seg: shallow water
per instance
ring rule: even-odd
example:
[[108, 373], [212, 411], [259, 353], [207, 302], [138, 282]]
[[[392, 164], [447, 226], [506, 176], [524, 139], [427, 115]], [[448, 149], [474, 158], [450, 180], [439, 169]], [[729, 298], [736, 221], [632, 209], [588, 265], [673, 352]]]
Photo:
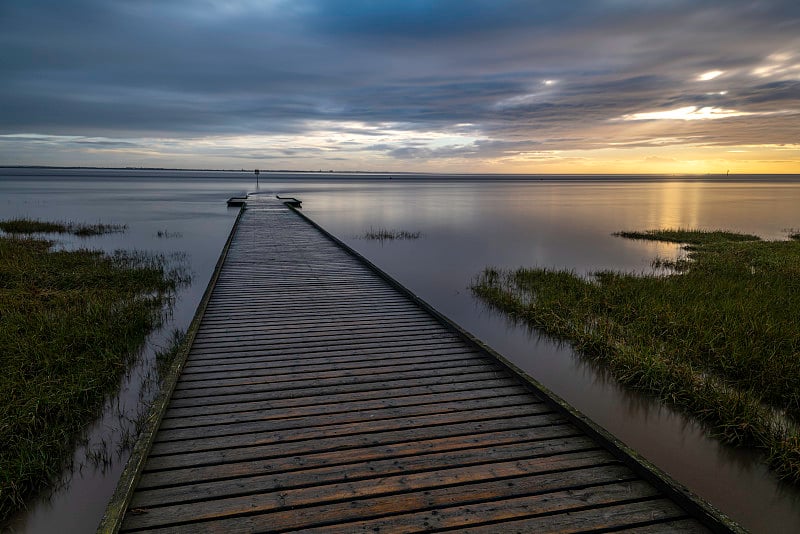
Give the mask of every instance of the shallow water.
[[[625, 240], [611, 235], [615, 231], [673, 226], [732, 229], [774, 239], [784, 238], [787, 229], [800, 226], [800, 179], [743, 177], [733, 180], [615, 177], [588, 179], [584, 177], [543, 177], [503, 179], [468, 176], [427, 177], [411, 176], [261, 174], [259, 192], [301, 197], [305, 212], [463, 327], [472, 332], [609, 431], [754, 532], [800, 532], [800, 491], [778, 484], [751, 453], [734, 451], [706, 438], [697, 426], [641, 395], [626, 393], [597, 369], [565, 348], [515, 325], [481, 305], [469, 292], [469, 283], [485, 266], [512, 267], [539, 265], [571, 269], [583, 274], [604, 268], [647, 273], [653, 256], [674, 257], [681, 252], [675, 245]], [[187, 327], [237, 211], [225, 207], [224, 199], [255, 188], [254, 177], [241, 173], [217, 173], [142, 171], [53, 171], [0, 169], [0, 218], [22, 215], [42, 218], [125, 223], [130, 227], [126, 234], [97, 237], [81, 243], [106, 249], [123, 248], [186, 252], [195, 275], [193, 285], [181, 292], [169, 326]], [[77, 474], [66, 473], [67, 488], [36, 504], [14, 524], [17, 531], [28, 532], [89, 532], [97, 523], [128, 455], [124, 450], [104, 466], [87, 465], [80, 450], [75, 459], [86, 466]], [[120, 413], [135, 413], [142, 382], [153, 356], [148, 348], [126, 381], [119, 402], [110, 403], [104, 417], [92, 428], [90, 439], [104, 438], [118, 432]], [[421, 232], [420, 239], [377, 242], [361, 238], [371, 227]], [[154, 334], [149, 346], [163, 343], [164, 332]], [[167, 239], [156, 237], [159, 230], [179, 235]]]

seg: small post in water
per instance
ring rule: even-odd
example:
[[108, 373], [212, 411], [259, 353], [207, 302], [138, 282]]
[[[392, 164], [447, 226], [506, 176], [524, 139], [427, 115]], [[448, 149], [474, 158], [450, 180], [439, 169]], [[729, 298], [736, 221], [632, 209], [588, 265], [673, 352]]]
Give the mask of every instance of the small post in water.
[[256, 189], [260, 188], [259, 187], [259, 175], [260, 173], [259, 169], [255, 169], [254, 173], [256, 177]]

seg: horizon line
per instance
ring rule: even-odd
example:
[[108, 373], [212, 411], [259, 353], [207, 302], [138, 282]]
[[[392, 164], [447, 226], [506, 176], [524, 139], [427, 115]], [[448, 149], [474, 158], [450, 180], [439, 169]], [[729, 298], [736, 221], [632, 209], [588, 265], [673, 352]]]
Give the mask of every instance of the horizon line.
[[310, 170], [288, 169], [267, 169], [247, 168], [235, 169], [163, 167], [144, 167], [134, 166], [114, 167], [79, 165], [0, 165], [0, 169], [45, 169], [68, 170], [126, 170], [159, 171], [221, 172], [230, 172], [254, 174], [257, 169], [261, 173], [295, 173], [328, 175], [333, 174], [368, 174], [391, 175], [419, 175], [492, 176], [655, 176], [682, 176], [686, 177], [697, 176], [715, 176], [719, 177], [740, 176], [800, 176], [800, 172], [794, 173], [696, 173], [649, 173], [645, 172], [637, 173], [516, 173], [512, 172], [502, 173], [495, 172], [491, 173], [485, 172], [473, 173], [467, 172], [395, 171], [355, 170]]

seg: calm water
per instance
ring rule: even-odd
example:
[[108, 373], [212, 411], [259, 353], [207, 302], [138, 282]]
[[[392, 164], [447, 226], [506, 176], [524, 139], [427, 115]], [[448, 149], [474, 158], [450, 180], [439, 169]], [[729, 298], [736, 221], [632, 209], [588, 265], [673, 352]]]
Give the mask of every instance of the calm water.
[[[469, 283], [486, 265], [509, 267], [544, 265], [587, 273], [604, 268], [647, 273], [653, 256], [673, 257], [680, 253], [674, 245], [629, 241], [611, 236], [614, 231], [673, 226], [734, 229], [772, 239], [784, 238], [789, 228], [800, 228], [800, 177], [745, 177], [730, 181], [668, 178], [507, 178], [340, 175], [261, 175], [259, 192], [301, 197], [305, 212], [451, 318], [469, 330], [681, 482], [755, 532], [800, 532], [800, 491], [777, 483], [752, 454], [737, 452], [706, 438], [697, 426], [644, 397], [622, 391], [600, 371], [565, 348], [513, 324], [482, 306], [468, 292]], [[128, 248], [187, 253], [195, 281], [181, 293], [166, 329], [187, 327], [237, 212], [225, 207], [225, 198], [256, 189], [252, 175], [240, 173], [101, 171], [0, 170], [0, 218], [19, 216], [128, 224], [128, 233], [67, 242], [107, 249]], [[126, 450], [114, 451], [102, 466], [87, 461], [85, 447], [76, 452], [77, 471], [65, 473], [65, 487], [49, 498], [38, 501], [13, 524], [19, 532], [88, 532], [95, 528], [127, 457]], [[114, 399], [89, 435], [89, 450], [102, 438], [113, 442], [126, 427], [125, 418], [134, 417], [140, 399], [153, 394], [144, 387], [154, 348], [164, 343], [165, 332], [157, 332], [124, 383], [120, 399]], [[371, 227], [422, 232], [421, 239], [380, 243], [360, 238]], [[157, 231], [167, 231], [178, 236], [159, 239]]]

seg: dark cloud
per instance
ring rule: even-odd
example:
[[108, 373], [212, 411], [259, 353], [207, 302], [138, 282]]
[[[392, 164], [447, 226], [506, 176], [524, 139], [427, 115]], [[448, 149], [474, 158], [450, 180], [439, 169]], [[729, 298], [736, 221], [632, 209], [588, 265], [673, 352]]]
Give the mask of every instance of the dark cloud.
[[[0, 133], [125, 137], [175, 137], [181, 139], [218, 135], [301, 135], [318, 130], [320, 122], [343, 136], [340, 147], [407, 159], [498, 157], [513, 150], [594, 148], [601, 139], [637, 146], [653, 143], [629, 133], [616, 121], [627, 115], [692, 106], [732, 109], [751, 114], [735, 133], [720, 119], [699, 124], [665, 123], [658, 137], [704, 139], [711, 143], [780, 143], [795, 134], [800, 100], [800, 6], [796, 1], [578, 0], [574, 2], [475, 0], [286, 0], [267, 2], [247, 0], [37, 0], [9, 0], [0, 4]], [[387, 125], [412, 137], [415, 132], [449, 132], [465, 137], [446, 146], [386, 141]], [[282, 146], [275, 153], [300, 159], [310, 148]], [[715, 69], [724, 72], [717, 78], [699, 82], [698, 75]], [[361, 145], [346, 139], [349, 134], [377, 138]]]

